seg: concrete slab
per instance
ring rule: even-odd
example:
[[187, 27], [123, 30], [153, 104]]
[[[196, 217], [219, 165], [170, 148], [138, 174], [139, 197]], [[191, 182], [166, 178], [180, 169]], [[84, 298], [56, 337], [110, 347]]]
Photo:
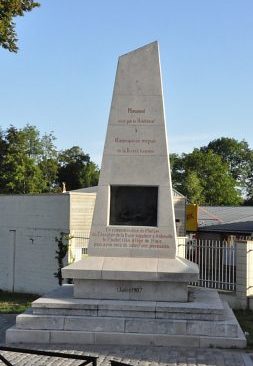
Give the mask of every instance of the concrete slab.
[[82, 279], [97, 279], [112, 280], [155, 281], [186, 282], [186, 283], [197, 280], [199, 272], [198, 266], [194, 263], [178, 257], [174, 258], [142, 258], [120, 257], [89, 257], [89, 256], [68, 266], [63, 269], [63, 275], [65, 278]]
[[74, 285], [74, 298], [95, 299], [101, 299], [105, 300], [109, 299], [122, 300], [129, 300], [150, 301], [155, 298], [157, 301], [176, 302], [187, 302], [188, 298], [187, 283], [177, 282], [169, 282], [161, 281], [163, 282], [151, 281], [142, 281], [134, 280], [136, 281], [102, 280], [76, 279]]

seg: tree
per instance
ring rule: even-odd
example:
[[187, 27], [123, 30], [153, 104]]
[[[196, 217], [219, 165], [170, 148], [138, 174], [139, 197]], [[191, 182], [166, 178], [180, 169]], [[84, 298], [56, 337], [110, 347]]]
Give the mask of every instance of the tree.
[[222, 160], [228, 164], [229, 170], [236, 181], [237, 185], [240, 189], [243, 196], [250, 198], [253, 193], [252, 189], [253, 183], [253, 151], [250, 149], [248, 144], [245, 140], [239, 141], [233, 138], [222, 137], [211, 141], [208, 145], [201, 148], [201, 151], [212, 151], [220, 156], [221, 156]]
[[181, 157], [179, 154], [172, 153], [171, 155], [170, 153], [170, 160], [171, 176], [173, 184], [173, 187], [177, 190], [181, 192], [182, 190], [182, 174], [184, 173], [184, 169], [183, 165], [185, 153], [184, 155], [183, 153]]
[[57, 162], [57, 152], [53, 144], [54, 138], [52, 134], [46, 135], [41, 138], [38, 130], [35, 126], [27, 125], [22, 129], [18, 129], [11, 125], [4, 133], [2, 130], [0, 137], [0, 184], [0, 193], [37, 193], [54, 191], [58, 165]]
[[210, 205], [235, 205], [241, 203], [241, 198], [239, 193], [236, 188], [236, 182], [229, 171], [228, 166], [221, 158], [220, 156], [209, 150], [205, 151], [194, 149], [193, 153], [186, 154], [182, 154], [182, 156], [174, 156], [174, 161], [172, 167], [173, 172], [172, 176], [173, 180], [173, 185], [176, 186], [179, 191], [188, 197], [189, 202]]
[[98, 167], [90, 160], [90, 156], [87, 154], [85, 154], [81, 148], [77, 146], [73, 146], [72, 148], [64, 150], [60, 153], [59, 158], [58, 180], [58, 184], [66, 183], [67, 190], [71, 190], [90, 186], [91, 185], [97, 185], [98, 181], [99, 173]]
[[37, 131], [30, 126], [26, 126], [23, 130], [19, 130], [12, 126], [6, 130], [5, 137], [6, 149], [2, 164], [2, 180], [2, 186], [1, 193], [21, 193], [38, 192], [41, 190], [42, 180], [41, 172], [40, 171], [35, 163], [35, 158], [38, 140]]
[[0, 0], [0, 44], [3, 48], [7, 49], [11, 52], [18, 52], [17, 41], [18, 41], [14, 23], [13, 18], [17, 16], [23, 16], [25, 12], [29, 12], [34, 8], [40, 6], [39, 3], [32, 0]]
[[188, 197], [190, 197], [190, 201], [196, 204], [200, 204], [205, 201], [205, 198], [204, 187], [196, 171], [189, 171], [186, 176], [185, 178], [184, 185], [187, 198]]
[[95, 163], [90, 160], [90, 156], [84, 153], [80, 147], [74, 146], [59, 153], [55, 146], [55, 138], [52, 132], [41, 137], [39, 130], [34, 126], [28, 124], [24, 128], [18, 129], [12, 125], [5, 131], [0, 130], [0, 193], [10, 194], [21, 193], [30, 193], [59, 192], [63, 182], [65, 182], [68, 190], [91, 186], [98, 184], [99, 170]]
[[41, 170], [43, 176], [44, 182], [44, 192], [54, 192], [60, 190], [57, 184], [58, 168], [58, 153], [54, 143], [56, 139], [52, 132], [51, 133], [43, 135], [41, 139], [41, 157], [38, 165]]

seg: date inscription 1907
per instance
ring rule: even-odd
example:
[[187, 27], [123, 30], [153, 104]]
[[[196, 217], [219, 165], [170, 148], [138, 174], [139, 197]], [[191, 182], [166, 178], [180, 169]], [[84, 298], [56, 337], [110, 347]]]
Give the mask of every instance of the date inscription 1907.
[[143, 289], [142, 287], [130, 287], [132, 288], [124, 287], [117, 287], [117, 292], [126, 293], [124, 292], [133, 293], [141, 293]]

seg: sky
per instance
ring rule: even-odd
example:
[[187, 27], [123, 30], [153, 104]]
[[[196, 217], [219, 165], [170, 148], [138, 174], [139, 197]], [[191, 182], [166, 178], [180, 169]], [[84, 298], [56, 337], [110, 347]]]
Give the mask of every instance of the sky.
[[253, 0], [247, 0], [96, 0], [89, 1], [79, 0], [40, 0], [41, 6], [22, 17], [15, 18], [20, 50], [17, 55], [0, 48], [0, 127], [4, 130], [11, 124], [21, 129], [28, 123], [36, 126], [42, 134], [53, 131], [57, 139], [56, 144], [58, 149], [66, 149], [78, 144], [99, 166], [101, 162], [118, 57], [155, 40], [159, 42], [169, 146], [170, 153], [187, 153], [219, 137], [232, 137], [239, 140], [245, 139], [253, 149]]

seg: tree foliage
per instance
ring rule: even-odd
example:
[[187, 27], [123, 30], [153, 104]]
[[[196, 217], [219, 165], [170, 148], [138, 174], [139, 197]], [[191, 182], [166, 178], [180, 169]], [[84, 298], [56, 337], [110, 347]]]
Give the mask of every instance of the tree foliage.
[[242, 202], [241, 196], [236, 188], [236, 182], [232, 175], [226, 162], [225, 163], [219, 155], [210, 150], [204, 151], [200, 149], [194, 149], [192, 153], [172, 156], [172, 176], [173, 186], [183, 194], [187, 196], [192, 203], [211, 205], [236, 205]]
[[229, 170], [233, 177], [236, 181], [238, 187], [241, 191], [242, 195], [248, 198], [252, 197], [253, 193], [253, 187], [252, 189], [253, 179], [253, 152], [250, 148], [248, 144], [245, 140], [239, 141], [233, 138], [229, 138], [221, 137], [223, 138], [216, 139], [210, 142], [208, 145], [201, 148], [201, 151], [212, 151], [217, 154], [221, 157], [223, 161], [227, 163]]
[[[43, 164], [48, 165], [49, 160], [44, 153], [44, 140], [50, 139], [53, 144], [53, 139], [52, 135], [46, 135], [41, 138], [38, 130], [35, 126], [27, 125], [22, 129], [18, 129], [12, 125], [3, 133], [2, 131], [0, 146], [2, 146], [1, 152], [0, 173], [1, 171], [0, 184], [1, 182], [0, 191], [2, 193], [35, 193], [53, 191], [57, 172], [54, 167], [43, 169]], [[56, 155], [56, 150], [53, 146], [52, 148]], [[55, 165], [57, 168], [57, 161], [55, 161]]]
[[58, 182], [65, 182], [67, 190], [71, 190], [90, 186], [97, 185], [99, 176], [99, 171], [97, 166], [90, 160], [90, 156], [84, 153], [81, 148], [77, 146], [73, 146], [72, 148], [64, 150], [60, 153], [59, 158], [59, 163]]
[[27, 125], [22, 129], [18, 129], [12, 125], [5, 131], [0, 131], [0, 193], [10, 194], [11, 193], [32, 193], [55, 192], [59, 191], [63, 182], [67, 182], [67, 189], [76, 189], [92, 185], [96, 185], [98, 181], [99, 171], [96, 165], [90, 159], [89, 155], [84, 153], [81, 148], [76, 146], [59, 153], [55, 146], [55, 136], [51, 133], [41, 136], [39, 131], [35, 126]]
[[15, 28], [15, 24], [13, 20], [16, 16], [23, 16], [25, 12], [29, 12], [34, 8], [40, 6], [40, 4], [32, 0], [0, 0], [0, 44], [3, 48], [7, 49], [11, 52], [18, 52], [17, 41], [18, 41], [17, 34]]

